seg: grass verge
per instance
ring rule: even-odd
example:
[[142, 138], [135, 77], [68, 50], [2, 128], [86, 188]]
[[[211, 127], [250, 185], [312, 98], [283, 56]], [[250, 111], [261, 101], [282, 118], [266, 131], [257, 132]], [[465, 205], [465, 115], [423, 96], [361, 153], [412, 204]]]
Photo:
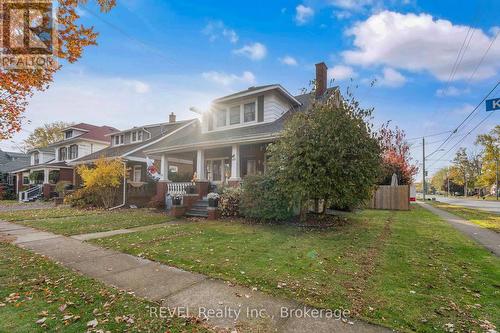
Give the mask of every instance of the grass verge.
[[112, 211], [88, 211], [69, 208], [56, 208], [52, 209], [32, 210], [26, 210], [14, 212], [6, 212], [0, 213], [0, 220], [5, 220], [46, 231], [69, 236], [81, 234], [107, 231], [119, 229], [125, 229], [149, 225], [164, 223], [172, 220], [172, 218], [163, 213], [147, 209], [122, 210]]
[[180, 318], [162, 319], [149, 316], [149, 307], [158, 305], [135, 298], [126, 293], [105, 286], [89, 278], [84, 277], [57, 265], [42, 257], [9, 244], [0, 242], [0, 310], [0, 332], [54, 332], [58, 331], [71, 332], [101, 331], [120, 332], [208, 332], [205, 328], [195, 323], [186, 321]]
[[487, 212], [471, 208], [456, 205], [452, 205], [445, 203], [437, 201], [428, 201], [428, 203], [436, 207], [444, 210], [468, 220], [473, 223], [485, 228], [492, 230], [500, 234], [500, 215], [495, 213]]
[[500, 312], [500, 261], [459, 233], [431, 213], [418, 206], [407, 212], [367, 211], [350, 216], [350, 223], [335, 229], [308, 231], [289, 226], [263, 225], [251, 225], [234, 222], [211, 222], [180, 225], [91, 241], [99, 245], [237, 283], [322, 308], [348, 308], [356, 317], [403, 331], [433, 332], [446, 330], [453, 326], [455, 331], [482, 331], [499, 324]]

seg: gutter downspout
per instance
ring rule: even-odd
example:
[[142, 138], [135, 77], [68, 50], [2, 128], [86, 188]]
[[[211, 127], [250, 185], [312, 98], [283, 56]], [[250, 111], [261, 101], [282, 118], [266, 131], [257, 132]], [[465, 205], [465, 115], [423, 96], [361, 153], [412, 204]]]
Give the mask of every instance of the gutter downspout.
[[118, 205], [119, 206], [112, 207], [108, 209], [109, 211], [117, 209], [125, 206], [126, 202], [126, 193], [127, 189], [126, 184], [127, 186], [126, 171], [126, 162], [122, 161], [124, 167], [123, 180], [123, 199], [122, 204]]

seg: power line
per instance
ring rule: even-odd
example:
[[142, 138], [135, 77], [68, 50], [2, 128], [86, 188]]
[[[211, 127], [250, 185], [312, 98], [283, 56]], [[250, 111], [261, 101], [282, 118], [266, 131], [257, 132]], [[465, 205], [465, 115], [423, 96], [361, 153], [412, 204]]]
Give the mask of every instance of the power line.
[[476, 67], [471, 75], [468, 80], [470, 83], [470, 81], [476, 73], [478, 69], [484, 60], [489, 51], [496, 40], [500, 32], [500, 30], [498, 30], [495, 36], [490, 43], [488, 47], [483, 54], [483, 55]]
[[433, 134], [417, 137], [411, 138], [406, 140], [408, 141], [419, 140], [425, 137], [425, 138], [430, 137], [432, 137], [446, 134], [447, 133], [451, 132], [451, 130], [447, 131], [445, 131]]
[[462, 142], [476, 129], [490, 117], [493, 115], [493, 111], [486, 116], [468, 132], [458, 141], [445, 153], [438, 159], [441, 159], [452, 151], [450, 150], [452, 150]]
[[481, 101], [467, 116], [451, 133], [441, 144], [437, 149], [429, 155], [433, 154], [438, 151], [450, 140], [453, 135], [457, 133], [460, 128], [472, 115], [493, 92], [500, 84], [499, 80], [496, 84], [490, 91]]

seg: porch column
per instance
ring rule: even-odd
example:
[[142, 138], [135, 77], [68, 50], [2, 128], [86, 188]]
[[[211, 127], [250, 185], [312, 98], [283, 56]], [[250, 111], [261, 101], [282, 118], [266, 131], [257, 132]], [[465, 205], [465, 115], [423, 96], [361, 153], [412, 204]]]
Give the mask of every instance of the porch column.
[[204, 150], [200, 149], [198, 150], [197, 151], [197, 162], [196, 167], [197, 179], [200, 180], [206, 180], [205, 169], [205, 160], [204, 156], [205, 154]]
[[45, 184], [49, 184], [49, 174], [50, 170], [49, 169], [45, 169], [43, 170], [44, 174], [44, 179], [43, 183]]
[[168, 176], [169, 167], [168, 158], [166, 154], [164, 154], [161, 156], [161, 160], [160, 173], [162, 174], [162, 178], [161, 181], [167, 182], [169, 181]]
[[231, 172], [231, 176], [229, 180], [230, 181], [239, 181], [241, 180], [240, 171], [240, 147], [238, 144], [234, 144], [233, 146], [232, 144], [232, 155]]

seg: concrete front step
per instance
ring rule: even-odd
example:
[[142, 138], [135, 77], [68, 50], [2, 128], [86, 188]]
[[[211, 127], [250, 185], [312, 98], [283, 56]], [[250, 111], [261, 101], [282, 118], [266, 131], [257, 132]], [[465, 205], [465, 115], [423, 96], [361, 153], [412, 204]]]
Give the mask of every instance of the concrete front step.
[[190, 210], [186, 212], [185, 216], [192, 217], [208, 217], [208, 210], [207, 212], [193, 211]]

